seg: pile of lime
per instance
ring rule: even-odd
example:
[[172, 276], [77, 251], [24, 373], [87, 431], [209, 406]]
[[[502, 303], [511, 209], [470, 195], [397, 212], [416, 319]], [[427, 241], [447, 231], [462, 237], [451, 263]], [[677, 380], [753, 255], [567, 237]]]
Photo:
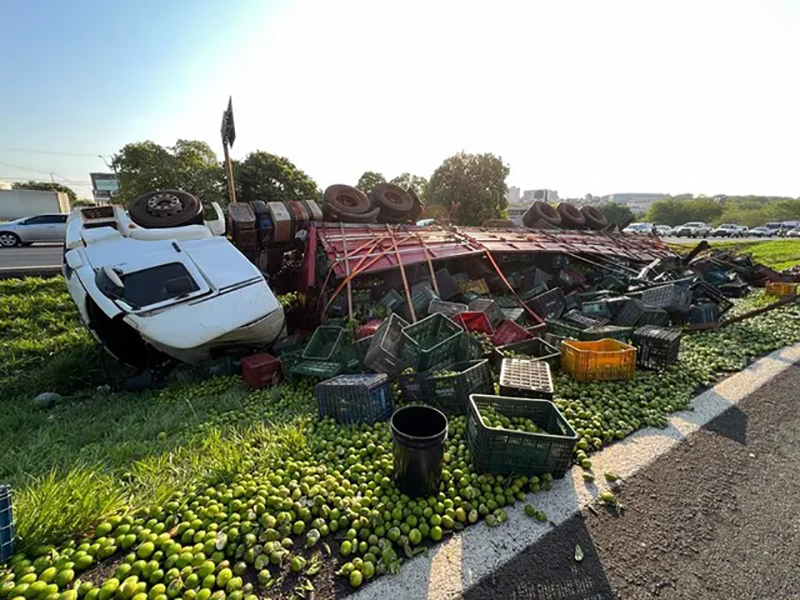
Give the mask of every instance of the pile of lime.
[[506, 416], [492, 406], [481, 406], [479, 410], [481, 417], [486, 425], [494, 428], [533, 433], [539, 433], [543, 431], [532, 419], [521, 416]]
[[[0, 578], [0, 597], [12, 600], [160, 600], [252, 600], [278, 589], [289, 575], [306, 585], [330, 554], [338, 554], [342, 565], [338, 572], [356, 587], [380, 574], [396, 572], [403, 560], [424, 550], [424, 546], [483, 519], [491, 526], [501, 525], [507, 518], [504, 508], [526, 499], [528, 494], [551, 489], [552, 476], [520, 477], [476, 473], [472, 470], [466, 440], [466, 416], [451, 417], [443, 462], [441, 491], [428, 497], [413, 499], [399, 492], [393, 481], [392, 443], [388, 424], [342, 426], [328, 419], [317, 421], [303, 417], [305, 440], [290, 457], [265, 455], [257, 448], [249, 452], [252, 469], [235, 480], [198, 488], [142, 513], [116, 516], [99, 525], [87, 540], [16, 555]], [[306, 387], [302, 392], [260, 392], [244, 403], [238, 419], [278, 418], [304, 407], [313, 396]], [[93, 567], [118, 558], [121, 562], [105, 578], [97, 578]], [[270, 403], [262, 400], [270, 393]]]
[[[235, 409], [217, 412], [201, 427], [201, 433], [240, 432], [256, 424], [271, 432], [287, 430], [286, 437], [251, 436], [242, 450], [241, 468], [234, 477], [209, 474], [202, 484], [173, 495], [163, 504], [111, 517], [85, 536], [58, 546], [28, 547], [0, 569], [0, 600], [252, 600], [286, 594], [284, 583], [297, 581], [299, 595], [306, 592], [324, 560], [335, 562], [340, 575], [355, 588], [382, 574], [396, 572], [401, 562], [466, 526], [482, 521], [491, 526], [503, 526], [507, 507], [530, 499], [528, 495], [552, 489], [550, 474], [528, 477], [474, 472], [466, 439], [466, 416], [450, 417], [439, 492], [415, 500], [402, 494], [393, 483], [392, 441], [388, 424], [342, 426], [326, 418], [318, 422], [312, 381], [251, 392]], [[669, 413], [686, 408], [698, 386], [711, 384], [726, 370], [737, 369], [752, 357], [800, 340], [800, 310], [791, 307], [715, 331], [684, 337], [679, 362], [660, 372], [638, 371], [633, 381], [579, 383], [559, 374], [555, 378], [555, 403], [579, 435], [574, 460], [589, 470], [593, 452], [646, 426], [665, 427]], [[502, 409], [486, 407], [480, 411], [486, 426], [535, 433], [542, 431], [531, 419], [503, 414]], [[199, 386], [186, 384], [153, 395], [154, 410], [165, 410], [171, 401], [191, 401]], [[223, 395], [241, 382], [235, 377], [220, 377], [202, 382], [202, 393]], [[534, 507], [524, 509], [531, 518], [546, 520]], [[400, 402], [400, 388], [395, 384], [392, 391]]]

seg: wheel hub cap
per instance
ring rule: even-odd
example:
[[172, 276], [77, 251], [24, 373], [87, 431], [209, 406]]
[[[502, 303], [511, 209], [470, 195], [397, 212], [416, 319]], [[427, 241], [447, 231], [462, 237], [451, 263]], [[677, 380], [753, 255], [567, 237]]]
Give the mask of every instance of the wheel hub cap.
[[182, 210], [183, 205], [180, 199], [173, 194], [157, 194], [150, 198], [147, 203], [147, 209], [149, 214], [158, 217], [169, 217], [177, 214]]

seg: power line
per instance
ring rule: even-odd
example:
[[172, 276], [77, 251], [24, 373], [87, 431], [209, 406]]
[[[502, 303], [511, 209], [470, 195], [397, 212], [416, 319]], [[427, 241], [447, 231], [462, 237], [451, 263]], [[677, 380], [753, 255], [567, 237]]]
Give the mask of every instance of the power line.
[[51, 171], [47, 171], [36, 169], [31, 168], [20, 165], [9, 163], [4, 161], [0, 161], [0, 164], [26, 171], [35, 172], [50, 175], [53, 173]]
[[[88, 180], [71, 180], [58, 176], [63, 180], [62, 183], [73, 185], [84, 185], [91, 186], [92, 182]], [[13, 177], [0, 175], [0, 180], [13, 181], [22, 181], [24, 182], [32, 180], [30, 177]]]
[[0, 147], [0, 152], [11, 152], [22, 153], [65, 156], [88, 157], [95, 158], [104, 156], [97, 153], [81, 153], [71, 152], [55, 151], [31, 149], [15, 148], [8, 148]]

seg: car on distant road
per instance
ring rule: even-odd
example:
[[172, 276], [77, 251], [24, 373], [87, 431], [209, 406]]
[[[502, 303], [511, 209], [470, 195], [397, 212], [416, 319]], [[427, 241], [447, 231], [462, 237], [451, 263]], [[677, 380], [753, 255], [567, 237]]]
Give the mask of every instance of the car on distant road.
[[800, 238], [800, 227], [797, 227], [787, 232], [787, 237], [796, 238]]
[[748, 235], [752, 237], [772, 237], [774, 231], [764, 226], [758, 226], [760, 227], [755, 227], [749, 230]]
[[656, 225], [656, 234], [660, 237], [669, 237], [673, 235], [673, 228], [667, 225]]
[[713, 237], [739, 237], [740, 233], [738, 225], [727, 223], [719, 226], [710, 232]]
[[673, 230], [673, 234], [677, 237], [708, 237], [711, 231], [707, 224], [702, 222], [689, 222], [677, 227]]
[[749, 229], [747, 226], [737, 226], [739, 233], [740, 237], [745, 237], [748, 235]]
[[64, 243], [66, 235], [66, 222], [69, 215], [64, 213], [51, 213], [22, 218], [6, 223], [0, 223], [0, 247], [28, 246], [34, 243], [45, 242]]
[[782, 222], [769, 222], [765, 224], [766, 228], [770, 230], [772, 235], [783, 236], [787, 233], [788, 229]]
[[632, 223], [626, 227], [623, 231], [624, 233], [641, 234], [649, 234], [653, 233], [654, 226], [652, 223], [640, 222]]

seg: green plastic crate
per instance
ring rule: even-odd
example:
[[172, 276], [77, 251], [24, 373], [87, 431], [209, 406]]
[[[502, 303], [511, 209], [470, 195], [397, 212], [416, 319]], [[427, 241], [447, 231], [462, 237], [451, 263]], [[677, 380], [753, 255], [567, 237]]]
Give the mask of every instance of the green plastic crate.
[[317, 398], [319, 418], [330, 417], [342, 424], [359, 423], [367, 423], [371, 425], [379, 421], [385, 421], [392, 415], [393, 407], [391, 384], [386, 374], [352, 374], [339, 376], [316, 385], [315, 392]]
[[466, 414], [468, 401], [471, 394], [491, 394], [494, 390], [494, 380], [488, 360], [479, 360], [459, 362], [442, 369], [427, 372], [420, 382], [421, 400], [426, 403], [434, 405], [445, 413], [461, 415]]
[[369, 336], [341, 348], [337, 352], [336, 357], [336, 361], [343, 365], [344, 373], [351, 374], [362, 373], [364, 370], [364, 361], [368, 350], [372, 340], [372, 336]]
[[313, 377], [323, 379], [328, 379], [340, 375], [343, 371], [343, 365], [339, 363], [322, 361], [305, 361], [305, 360], [295, 365], [291, 370], [292, 375], [299, 376]]
[[480, 341], [473, 336], [465, 332], [462, 332], [459, 339], [458, 348], [455, 359], [460, 362], [485, 358], [483, 346]]
[[406, 368], [406, 364], [402, 356], [402, 348], [405, 341], [402, 331], [409, 324], [397, 314], [392, 314], [380, 327], [371, 338], [371, 342], [364, 359], [364, 363], [373, 371], [380, 373], [385, 373], [392, 377], [396, 376]]
[[[418, 319], [426, 315], [429, 306], [432, 300], [438, 299], [437, 295], [431, 288], [429, 282], [424, 282], [414, 286], [411, 290], [412, 303], [415, 315]], [[411, 319], [410, 310], [406, 310], [406, 315], [407, 319]]]
[[548, 363], [552, 368], [556, 368], [560, 363], [560, 352], [557, 346], [555, 347], [542, 338], [531, 338], [533, 339], [524, 340], [501, 346], [496, 347], [492, 354], [492, 365], [496, 368], [500, 368], [503, 358], [513, 357], [522, 358], [528, 357], [533, 360], [539, 360]]
[[592, 327], [582, 331], [579, 339], [582, 341], [597, 341], [603, 339], [613, 339], [621, 342], [625, 342], [631, 339], [634, 329], [633, 327], [623, 327], [610, 325], [606, 325], [601, 327]]
[[292, 370], [296, 365], [303, 361], [302, 354], [302, 350], [297, 350], [290, 352], [284, 352], [279, 358], [281, 369], [284, 379], [290, 382], [295, 382], [298, 378], [293, 374]]
[[397, 291], [391, 288], [378, 302], [378, 304], [391, 312], [398, 312], [402, 310], [406, 303], [405, 298]]
[[333, 358], [339, 346], [344, 338], [344, 329], [340, 327], [321, 326], [316, 329], [303, 353], [304, 360], [311, 360], [328, 361]]
[[559, 336], [572, 339], [580, 339], [580, 335], [584, 332], [579, 328], [557, 320], [546, 320], [546, 325], [547, 331], [556, 335]]
[[302, 349], [304, 345], [304, 340], [300, 334], [295, 333], [284, 338], [275, 343], [272, 348], [272, 354], [275, 356], [279, 356], [282, 354]]
[[[550, 472], [555, 478], [563, 477], [571, 465], [573, 452], [578, 436], [571, 426], [553, 403], [546, 400], [515, 398], [475, 394], [470, 396], [468, 405], [467, 434], [467, 443], [475, 470], [479, 473], [494, 473], [532, 476]], [[531, 419], [544, 433], [534, 433], [508, 430], [488, 426], [481, 416], [479, 409], [492, 407], [499, 413], [508, 417], [523, 417]]]
[[404, 341], [401, 350], [401, 355], [406, 363], [416, 368], [417, 371], [424, 371], [448, 364], [459, 349], [461, 329], [456, 323], [443, 315], [437, 313], [406, 327], [402, 331]]

